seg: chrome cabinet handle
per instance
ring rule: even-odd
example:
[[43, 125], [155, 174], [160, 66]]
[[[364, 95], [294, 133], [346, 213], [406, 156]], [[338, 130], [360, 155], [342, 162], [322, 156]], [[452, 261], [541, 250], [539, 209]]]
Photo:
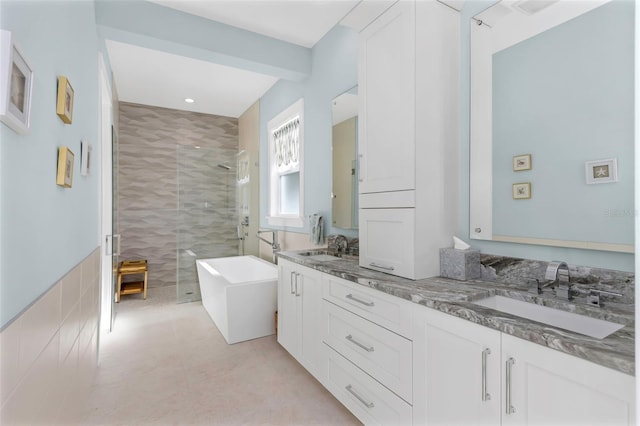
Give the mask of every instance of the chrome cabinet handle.
[[388, 266], [380, 265], [374, 262], [371, 262], [370, 265], [372, 267], [374, 267], [386, 270], [393, 271], [395, 268], [392, 266]]
[[368, 408], [372, 408], [374, 407], [374, 403], [366, 400], [356, 392], [353, 389], [352, 385], [350, 384], [345, 387], [345, 389], [361, 402], [363, 404]]
[[361, 182], [363, 182], [363, 180], [361, 176], [361, 164], [363, 156], [361, 153], [358, 157], [359, 157], [357, 164], [358, 181]]
[[491, 354], [491, 349], [487, 348], [482, 351], [482, 401], [488, 401], [491, 399], [491, 395], [487, 391], [487, 356]]
[[291, 273], [290, 286], [290, 294], [295, 294], [294, 287], [293, 289], [294, 281], [295, 272], [292, 271]]
[[348, 335], [344, 338], [347, 340], [365, 350], [368, 352], [374, 352], [374, 347], [372, 346], [366, 346], [366, 345], [359, 342], [355, 339], [354, 339], [352, 335]]
[[506, 399], [505, 403], [506, 407], [506, 414], [511, 414], [515, 413], [515, 407], [512, 406], [512, 394], [511, 396], [512, 388], [512, 367], [515, 363], [514, 358], [510, 357], [506, 362]]
[[362, 304], [366, 306], [372, 307], [374, 306], [374, 302], [364, 300], [356, 297], [351, 294], [349, 294], [345, 296], [345, 297], [354, 301]]
[[300, 273], [296, 273], [295, 288], [295, 294], [297, 297], [301, 296], [301, 294], [299, 290], [299, 285], [298, 278], [299, 278], [301, 274]]

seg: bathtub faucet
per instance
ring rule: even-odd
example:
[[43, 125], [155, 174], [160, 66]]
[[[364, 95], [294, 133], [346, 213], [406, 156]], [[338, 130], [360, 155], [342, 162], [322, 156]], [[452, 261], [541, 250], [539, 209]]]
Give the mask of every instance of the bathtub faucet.
[[[277, 231], [278, 230], [259, 230], [256, 235], [258, 239], [270, 245], [271, 245], [272, 248], [274, 252], [280, 251], [281, 248], [278, 242]], [[259, 235], [263, 233], [271, 233], [272, 235], [272, 239], [273, 240], [269, 241]]]

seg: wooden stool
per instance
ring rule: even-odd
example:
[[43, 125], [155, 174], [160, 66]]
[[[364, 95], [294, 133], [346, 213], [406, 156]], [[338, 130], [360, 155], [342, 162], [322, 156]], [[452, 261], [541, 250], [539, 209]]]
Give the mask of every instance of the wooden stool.
[[[118, 270], [117, 284], [116, 303], [119, 303], [121, 295], [133, 294], [140, 293], [144, 293], [144, 300], [147, 296], [147, 283], [148, 275], [147, 260], [134, 260], [130, 261], [121, 261]], [[135, 274], [144, 274], [144, 281], [139, 281], [126, 283], [122, 283], [122, 277], [125, 275], [132, 275]]]

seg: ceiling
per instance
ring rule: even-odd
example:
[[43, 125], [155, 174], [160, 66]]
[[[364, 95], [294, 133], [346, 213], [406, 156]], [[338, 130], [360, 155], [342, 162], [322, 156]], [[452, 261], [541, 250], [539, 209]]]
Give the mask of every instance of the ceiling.
[[[107, 39], [107, 48], [120, 101], [234, 117], [238, 117], [257, 100], [277, 81], [275, 77], [113, 41]], [[260, 0], [150, 0], [154, 3], [305, 47], [312, 47], [357, 4], [359, 0]], [[193, 98], [195, 103], [185, 103], [184, 98]]]

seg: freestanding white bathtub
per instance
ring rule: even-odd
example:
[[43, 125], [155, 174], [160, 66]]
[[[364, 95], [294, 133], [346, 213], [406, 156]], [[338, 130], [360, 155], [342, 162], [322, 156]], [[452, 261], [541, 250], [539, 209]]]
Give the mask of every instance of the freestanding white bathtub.
[[230, 344], [275, 334], [274, 314], [277, 309], [277, 284], [278, 274], [276, 265], [253, 256], [236, 256], [223, 258], [201, 259], [196, 261], [198, 276], [202, 299], [202, 304], [226, 340]]

